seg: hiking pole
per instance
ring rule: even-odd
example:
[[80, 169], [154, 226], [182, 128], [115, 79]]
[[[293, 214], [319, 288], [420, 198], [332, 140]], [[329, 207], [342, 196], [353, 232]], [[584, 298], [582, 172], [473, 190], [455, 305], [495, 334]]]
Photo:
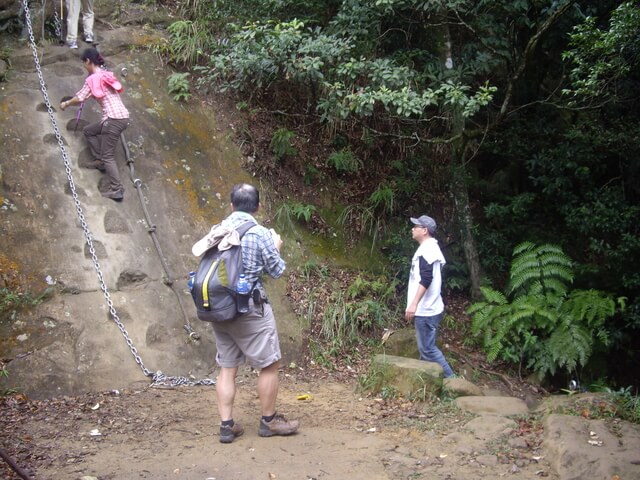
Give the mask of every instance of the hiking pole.
[[83, 109], [84, 105], [85, 102], [81, 102], [81, 103], [76, 116], [76, 120], [74, 128], [74, 133], [76, 132]]

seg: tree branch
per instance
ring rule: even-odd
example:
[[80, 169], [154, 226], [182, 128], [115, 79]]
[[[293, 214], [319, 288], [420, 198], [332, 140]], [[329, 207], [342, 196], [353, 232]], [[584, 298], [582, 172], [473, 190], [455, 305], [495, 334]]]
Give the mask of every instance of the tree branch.
[[501, 118], [507, 114], [507, 110], [511, 102], [515, 86], [523, 74], [528, 63], [531, 59], [539, 42], [542, 37], [560, 17], [562, 17], [577, 0], [569, 0], [559, 8], [543, 22], [536, 32], [529, 40], [526, 46], [523, 54], [513, 76], [509, 80], [506, 94], [501, 107], [499, 116], [495, 123], [499, 122]]

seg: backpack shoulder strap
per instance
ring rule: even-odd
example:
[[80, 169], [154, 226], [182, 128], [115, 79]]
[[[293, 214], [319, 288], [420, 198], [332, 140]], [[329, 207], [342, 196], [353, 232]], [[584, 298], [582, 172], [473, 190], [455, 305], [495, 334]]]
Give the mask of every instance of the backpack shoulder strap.
[[242, 238], [247, 231], [252, 227], [257, 225], [256, 222], [252, 221], [253, 220], [248, 220], [243, 224], [236, 228], [236, 230], [238, 233], [240, 238]]

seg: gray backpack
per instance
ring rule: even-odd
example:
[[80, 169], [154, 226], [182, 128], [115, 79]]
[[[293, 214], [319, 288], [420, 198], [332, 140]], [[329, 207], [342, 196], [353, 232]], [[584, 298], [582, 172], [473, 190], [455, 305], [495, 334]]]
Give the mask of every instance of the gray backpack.
[[[191, 292], [197, 311], [197, 316], [201, 321], [218, 322], [224, 322], [232, 320], [238, 316], [237, 307], [237, 295], [235, 289], [239, 276], [243, 272], [242, 249], [239, 244], [221, 252], [216, 245], [206, 251], [196, 270], [193, 285]], [[252, 221], [247, 221], [236, 229], [241, 239], [250, 228], [257, 224]]]

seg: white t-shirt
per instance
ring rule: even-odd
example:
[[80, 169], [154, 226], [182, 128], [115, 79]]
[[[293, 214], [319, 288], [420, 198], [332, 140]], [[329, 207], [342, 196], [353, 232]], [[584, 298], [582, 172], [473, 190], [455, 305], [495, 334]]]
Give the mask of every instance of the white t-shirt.
[[414, 298], [421, 280], [420, 273], [419, 258], [423, 257], [426, 262], [433, 266], [433, 278], [427, 290], [418, 304], [415, 314], [417, 316], [432, 316], [440, 314], [444, 311], [444, 305], [441, 294], [442, 280], [441, 269], [446, 262], [437, 242], [436, 238], [429, 238], [420, 245], [414, 254], [412, 260], [408, 286], [407, 307], [410, 305]]

